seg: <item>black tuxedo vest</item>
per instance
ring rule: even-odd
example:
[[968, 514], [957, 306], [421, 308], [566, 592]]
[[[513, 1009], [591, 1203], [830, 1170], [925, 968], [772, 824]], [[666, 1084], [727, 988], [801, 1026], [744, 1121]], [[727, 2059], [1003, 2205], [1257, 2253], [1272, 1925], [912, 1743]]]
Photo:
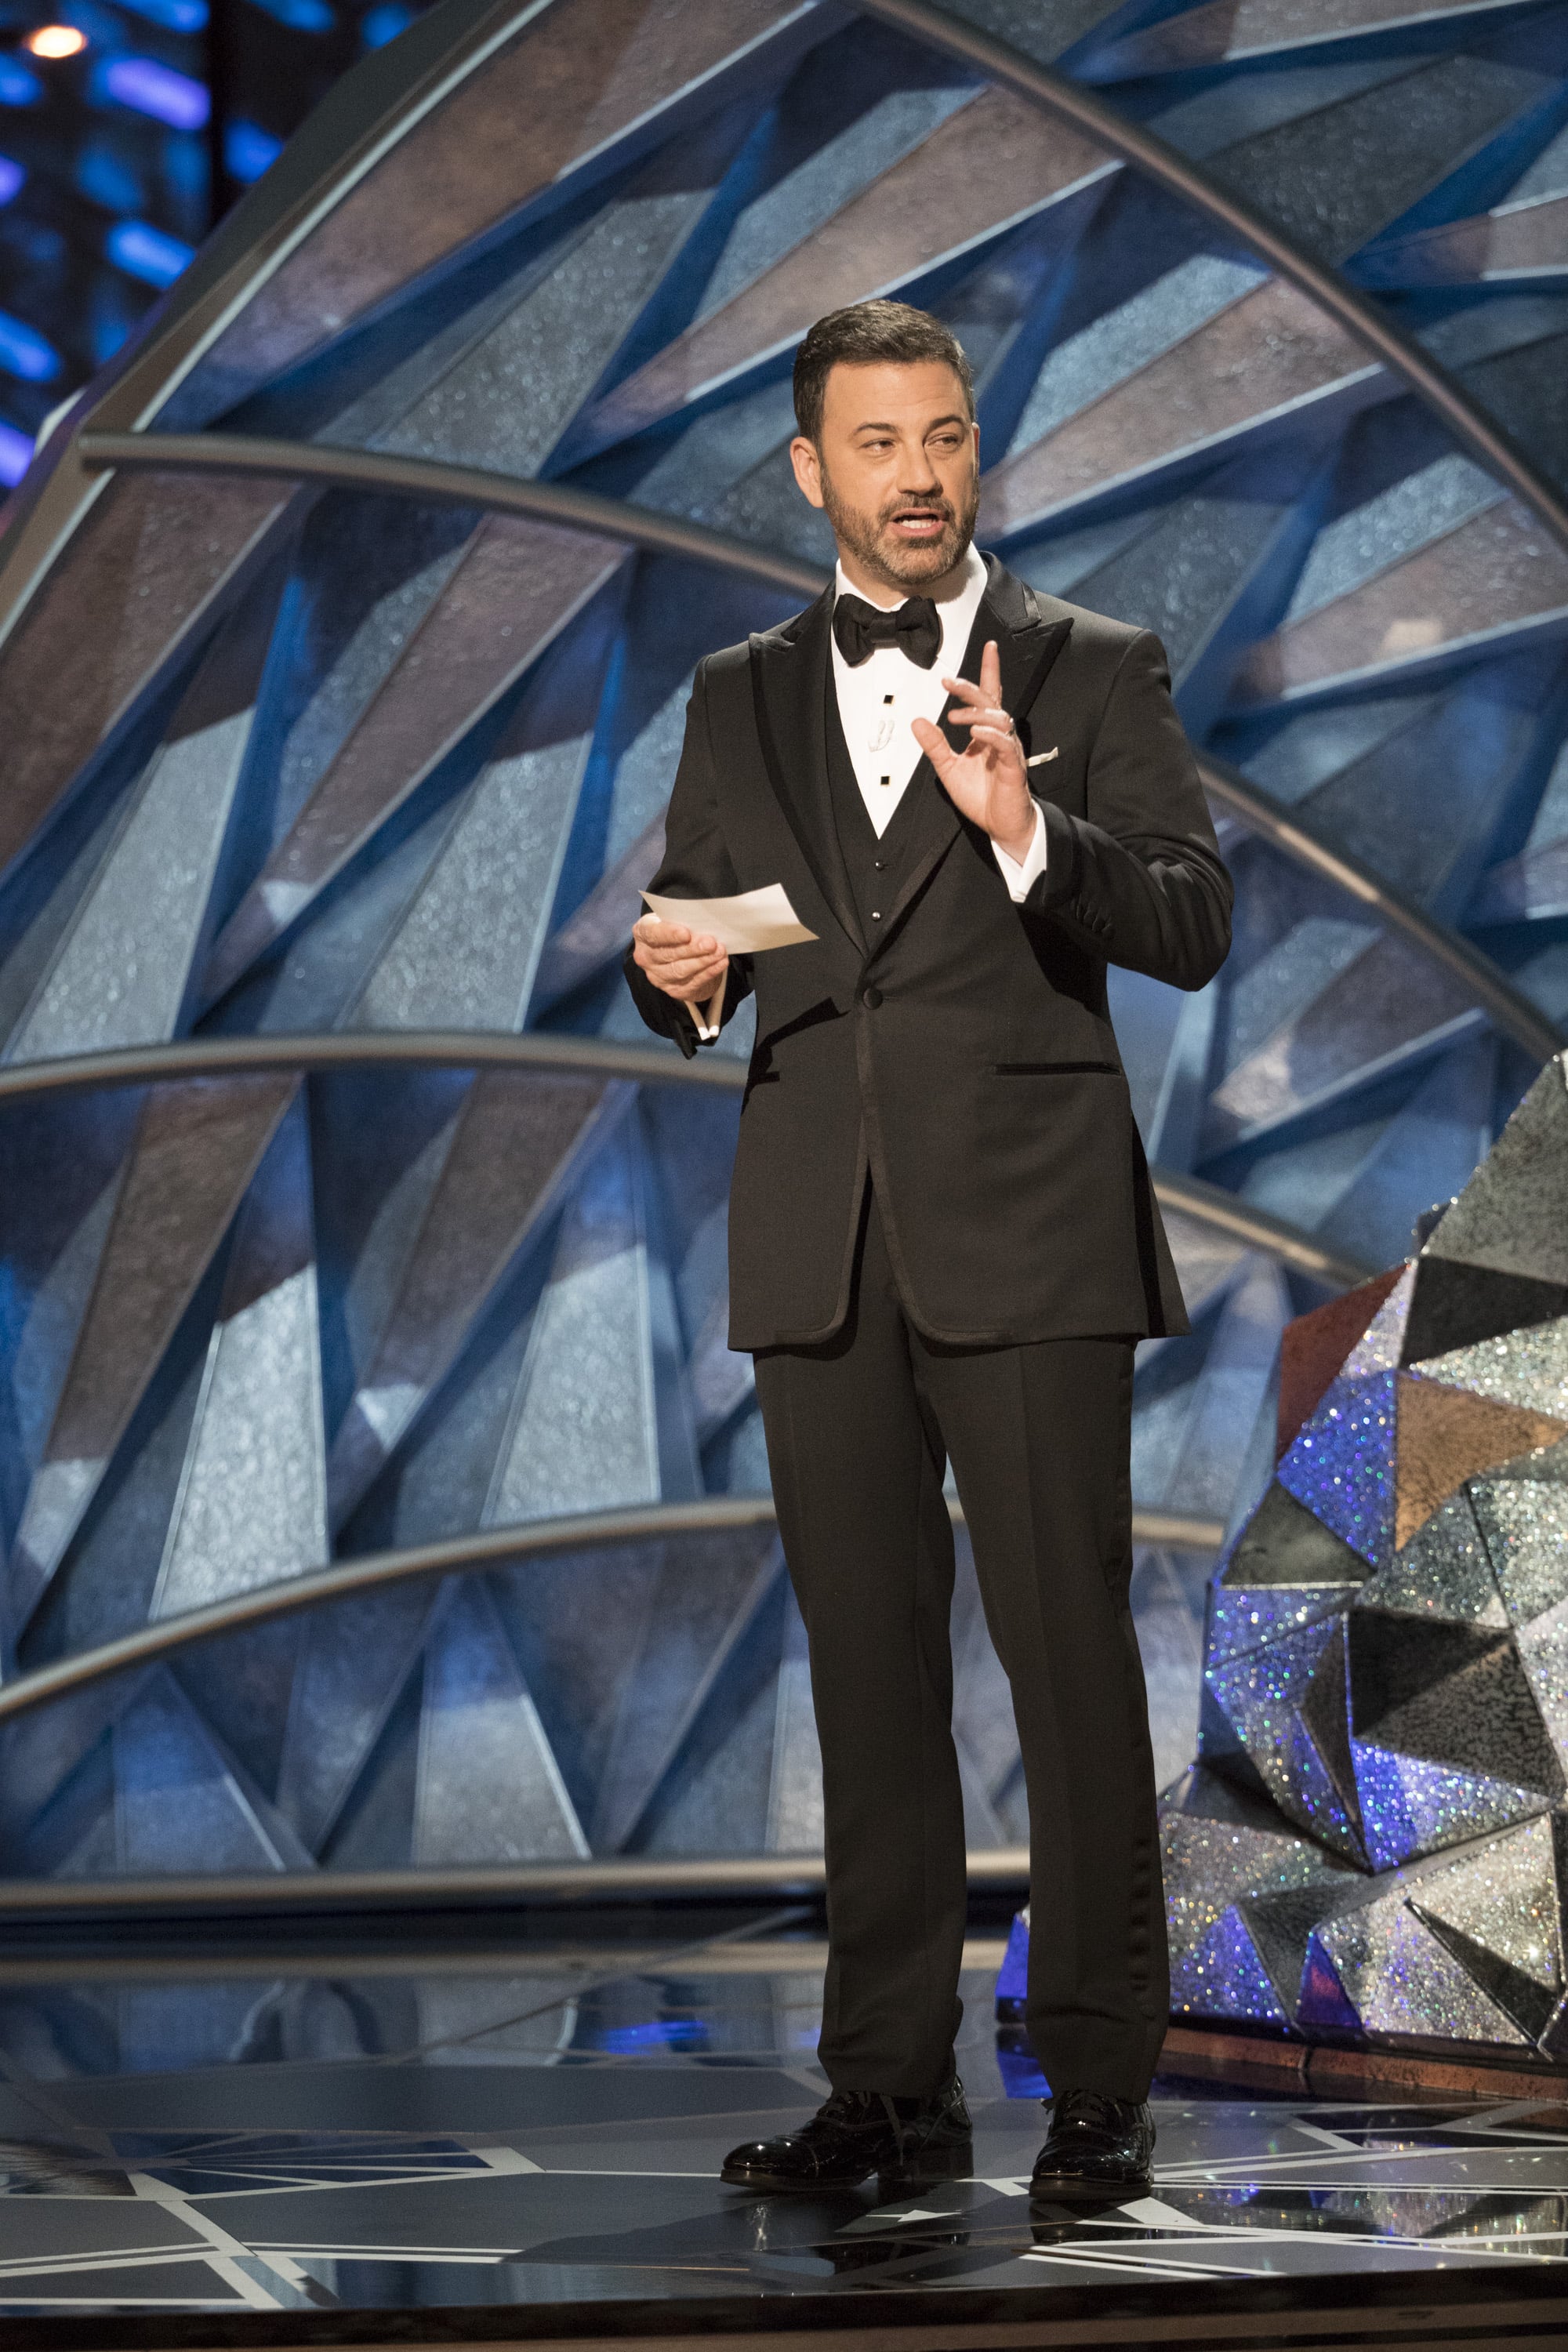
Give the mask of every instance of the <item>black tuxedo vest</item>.
[[879, 837], [868, 812], [845, 737], [833, 669], [830, 662], [826, 683], [825, 730], [827, 772], [835, 830], [840, 856], [850, 887], [863, 937], [869, 942], [894, 903], [918, 828], [915, 821], [923, 792], [934, 781], [928, 761], [922, 758], [895, 807], [890, 822]]

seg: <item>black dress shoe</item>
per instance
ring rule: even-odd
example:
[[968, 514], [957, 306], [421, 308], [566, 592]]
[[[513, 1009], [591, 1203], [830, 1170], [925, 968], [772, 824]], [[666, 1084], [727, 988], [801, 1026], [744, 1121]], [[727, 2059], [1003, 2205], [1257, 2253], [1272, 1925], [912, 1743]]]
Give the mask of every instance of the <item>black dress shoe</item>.
[[940, 2089], [926, 2099], [895, 2098], [874, 2093], [836, 2091], [811, 2119], [796, 2131], [738, 2147], [725, 2158], [720, 2177], [725, 2184], [755, 2190], [773, 2191], [849, 2187], [876, 2175], [894, 2190], [967, 2176], [973, 2166], [972, 2126], [961, 2081], [952, 2072]]
[[1082, 2090], [1067, 2093], [1054, 2101], [1047, 2137], [1035, 2166], [1030, 2194], [1034, 2200], [1074, 2204], [1111, 2204], [1149, 2192], [1152, 2186], [1151, 2167], [1155, 2134], [1147, 2105]]

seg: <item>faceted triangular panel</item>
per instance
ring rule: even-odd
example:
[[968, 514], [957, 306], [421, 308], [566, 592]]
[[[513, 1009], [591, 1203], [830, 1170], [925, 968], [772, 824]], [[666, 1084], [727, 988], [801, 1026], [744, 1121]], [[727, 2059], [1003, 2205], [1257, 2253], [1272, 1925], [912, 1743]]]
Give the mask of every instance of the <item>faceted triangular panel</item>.
[[1010, 457], [987, 476], [981, 522], [982, 536], [1013, 537], [1116, 485], [1213, 448], [1227, 434], [1289, 415], [1333, 392], [1372, 390], [1381, 373], [1374, 360], [1298, 289], [1271, 278], [1240, 294], [1215, 317], [1033, 446]]
[[483, 766], [346, 1017], [348, 1026], [512, 1030], [523, 1024], [577, 806], [620, 611], [613, 589], [598, 600], [549, 655]]
[[1485, 1163], [1442, 1219], [1426, 1247], [1426, 1255], [1543, 1281], [1568, 1283], [1568, 1086], [1563, 1056], [1548, 1063], [1507, 1125]]
[[818, 27], [795, 0], [687, 0], [674, 13], [647, 0], [568, 0], [539, 20], [527, 17], [499, 49], [467, 49], [441, 105], [414, 111], [398, 140], [331, 207], [214, 343], [163, 416], [166, 428], [185, 429], [205, 423], [489, 231], [605, 152], [661, 109], [704, 96], [715, 106], [725, 97], [724, 68], [732, 61], [749, 78], [763, 66], [771, 44], [779, 68]]
[[510, 1524], [553, 1514], [657, 1500], [662, 1491], [653, 1360], [647, 1240], [635, 1127], [625, 1116], [579, 1180], [562, 1224], [544, 1292], [536, 1309], [511, 1417], [484, 1514], [488, 1524]]
[[322, 1852], [411, 1673], [433, 1604], [428, 1586], [396, 1585], [365, 1598], [312, 1610], [305, 1619], [278, 1779], [276, 1803], [312, 1853]]
[[132, 1876], [195, 1871], [264, 1872], [308, 1866], [308, 1859], [281, 1823], [246, 1789], [167, 1669], [152, 1672], [115, 1724], [113, 1735], [117, 1860], [119, 1869]]
[[427, 1633], [413, 1857], [418, 1865], [563, 1859], [587, 1854], [588, 1847], [536, 1711], [489, 1596], [477, 1577], [449, 1584]]
[[1422, 1376], [1497, 1401], [1531, 1417], [1541, 1417], [1542, 1427], [1568, 1420], [1568, 1317], [1558, 1316], [1548, 1322], [1530, 1323], [1425, 1360], [1418, 1369]]
[[1563, 1939], [1555, 1880], [1551, 1822], [1543, 1819], [1488, 1841], [1476, 1853], [1421, 1877], [1416, 1900], [1429, 1925], [1440, 1921], [1464, 1933], [1542, 1988], [1560, 1993], [1563, 1983]]
[[632, 1843], [666, 1774], [728, 1660], [755, 1619], [781, 1570], [776, 1538], [733, 1538], [723, 1545], [667, 1540], [663, 1549], [658, 1586], [642, 1623], [637, 1664], [623, 1685], [599, 1783], [590, 1835], [595, 1852], [618, 1852]]
[[1392, 1546], [1394, 1496], [1394, 1374], [1382, 1373], [1353, 1381], [1337, 1380], [1282, 1459], [1278, 1473], [1279, 1483], [1369, 1561], [1380, 1566]]
[[1519, 2045], [1527, 2038], [1488, 1997], [1411, 1910], [1397, 1887], [1326, 1922], [1316, 1932], [1314, 1942], [1329, 1961], [1357, 2022], [1364, 2031]]
[[328, 1557], [318, 1310], [308, 1147], [303, 1106], [297, 1101], [283, 1117], [237, 1220], [217, 1322], [212, 1335], [203, 1391], [186, 1455], [178, 1506], [170, 1528], [151, 1614], [167, 1616], [322, 1564]]
[[281, 583], [276, 575], [247, 598], [204, 657], [75, 917], [4, 1051], [6, 1061], [22, 1062], [166, 1039], [177, 1032], [208, 929], [210, 899], [252, 730], [260, 677]]
[[1369, 1342], [1369, 1327], [1379, 1320], [1402, 1276], [1402, 1269], [1393, 1269], [1349, 1290], [1318, 1308], [1292, 1318], [1281, 1338], [1277, 1454], [1284, 1454], [1319, 1406], [1333, 1381], [1342, 1374], [1355, 1377], [1391, 1368], [1399, 1358]]
[[[617, 387], [599, 404], [587, 425], [597, 446], [640, 432], [796, 342], [816, 316], [872, 291], [886, 291], [921, 277], [943, 258], [1120, 169], [1116, 160], [1063, 121], [1047, 125], [1033, 105], [1009, 92], [990, 89], [976, 95], [807, 240]], [[988, 160], [984, 174], [973, 172], [973, 158], [983, 149]]]
[[1396, 1367], [1405, 1360], [1405, 1335], [1414, 1297], [1418, 1268], [1413, 1263], [1397, 1271], [1396, 1276], [1379, 1308], [1348, 1356], [1342, 1370], [1348, 1379]]
[[1505, 1628], [1507, 1619], [1469, 1496], [1462, 1492], [1449, 1498], [1426, 1520], [1408, 1546], [1394, 1553], [1384, 1568], [1363, 1585], [1356, 1605], [1394, 1612], [1437, 1616], [1491, 1627]]
[[19, 1627], [56, 1569], [118, 1442], [297, 1087], [288, 1076], [183, 1081], [156, 1089], [144, 1108], [43, 1459], [33, 1479], [12, 1565], [12, 1607]]
[[[132, 717], [140, 700], [162, 679], [268, 544], [296, 493], [289, 486], [216, 476], [181, 478], [132, 473], [109, 479], [58, 562], [33, 593], [8, 643], [0, 689], [0, 738], [13, 746], [0, 824], [0, 873], [6, 869], [56, 808], [83, 766]], [[87, 645], [94, 650], [90, 664], [79, 658]], [[69, 677], [73, 691], [58, 690]]]
[[555, 1074], [487, 1073], [474, 1079], [443, 1140], [427, 1206], [415, 1234], [390, 1235], [394, 1266], [384, 1314], [359, 1371], [353, 1398], [329, 1455], [329, 1493], [332, 1519], [339, 1524], [365, 1491], [458, 1351], [472, 1324], [531, 1232], [549, 1214], [601, 1126], [620, 1111], [626, 1093], [619, 1082]]
[[1568, 1308], [1568, 1284], [1548, 1282], [1516, 1274], [1510, 1275], [1426, 1252], [1412, 1269], [1415, 1286], [1398, 1361], [1459, 1386], [1473, 1385], [1457, 1370], [1457, 1362], [1485, 1341], [1559, 1319]]
[[1458, 1388], [1445, 1386], [1435, 1365], [1420, 1377], [1398, 1376], [1396, 1391], [1397, 1441], [1395, 1545], [1401, 1549], [1451, 1494], [1471, 1476], [1552, 1444], [1568, 1431], [1568, 1420], [1551, 1418]]
[[216, 942], [204, 982], [210, 1001], [220, 997], [293, 924], [367, 839], [398, 810], [416, 786], [610, 579], [626, 552], [616, 541], [494, 515], [480, 520], [424, 619]]
[[1210, 1943], [1232, 1905], [1247, 1902], [1248, 1917], [1259, 1906], [1250, 1899], [1277, 1897], [1292, 1890], [1324, 1890], [1306, 1896], [1314, 1917], [1349, 1875], [1265, 1804], [1238, 1799], [1224, 1783], [1200, 1769], [1162, 1804], [1161, 1834], [1167, 1886], [1173, 1968], [1173, 2006], [1179, 2013], [1256, 2015], [1250, 2007], [1227, 2008], [1233, 1999], [1246, 2000], [1256, 1980], [1248, 1965], [1234, 1978], [1219, 1948]]

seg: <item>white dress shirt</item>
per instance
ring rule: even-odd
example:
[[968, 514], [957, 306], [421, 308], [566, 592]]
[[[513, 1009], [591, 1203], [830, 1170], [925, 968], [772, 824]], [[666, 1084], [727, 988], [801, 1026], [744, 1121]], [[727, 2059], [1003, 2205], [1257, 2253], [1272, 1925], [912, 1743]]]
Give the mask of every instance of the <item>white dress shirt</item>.
[[[879, 837], [884, 833], [922, 755], [910, 726], [920, 717], [937, 723], [949, 699], [941, 678], [958, 676], [987, 579], [984, 561], [971, 545], [958, 592], [936, 604], [942, 625], [942, 645], [930, 670], [920, 667], [895, 646], [879, 646], [855, 667], [847, 663], [835, 639], [832, 646], [833, 673], [845, 740], [868, 814]], [[1047, 834], [1037, 803], [1034, 838], [1022, 864], [992, 843], [997, 865], [1013, 899], [1021, 903], [1047, 865]], [[839, 565], [836, 571], [837, 593], [860, 594]], [[903, 596], [863, 598], [885, 610], [896, 610]]]

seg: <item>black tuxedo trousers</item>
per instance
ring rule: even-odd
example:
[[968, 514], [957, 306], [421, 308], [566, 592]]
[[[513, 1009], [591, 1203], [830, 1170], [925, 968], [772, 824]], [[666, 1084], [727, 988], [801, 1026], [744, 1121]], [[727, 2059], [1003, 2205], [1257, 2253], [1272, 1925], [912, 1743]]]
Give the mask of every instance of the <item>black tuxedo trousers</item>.
[[831, 1341], [758, 1353], [755, 1369], [785, 1556], [808, 1633], [812, 1685], [824, 1764], [829, 1948], [819, 2058], [834, 2087], [921, 2096], [941, 2081], [962, 2013], [957, 1989], [967, 1916], [963, 1798], [951, 1727], [953, 1534], [942, 1487], [949, 1458], [965, 1510], [990, 1635], [1011, 1684], [1029, 1805], [1032, 1927], [1026, 2024], [1052, 2091], [1089, 2088], [1133, 2100], [1145, 2097], [1166, 2027], [1169, 1996], [1152, 1767], [1142, 1674], [1129, 1602], [1131, 1559], [1128, 1448], [1134, 1345], [1123, 1338], [1067, 1339], [976, 1350], [926, 1340], [904, 1310], [874, 1194], [866, 1188], [848, 1315]]

